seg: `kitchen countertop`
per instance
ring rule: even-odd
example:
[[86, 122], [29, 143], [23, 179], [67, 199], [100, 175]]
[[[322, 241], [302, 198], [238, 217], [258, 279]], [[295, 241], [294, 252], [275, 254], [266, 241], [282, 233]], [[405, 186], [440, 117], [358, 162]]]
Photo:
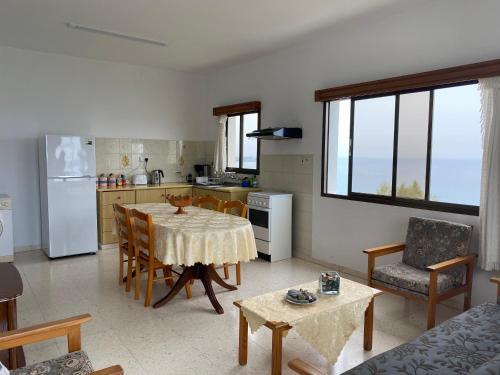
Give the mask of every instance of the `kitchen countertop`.
[[227, 186], [213, 187], [201, 185], [195, 185], [187, 183], [173, 182], [169, 183], [164, 183], [160, 185], [128, 185], [124, 187], [115, 187], [99, 188], [95, 190], [98, 192], [121, 191], [140, 190], [150, 189], [173, 188], [197, 188], [209, 191], [229, 192], [250, 191], [259, 191], [262, 189], [253, 187], [231, 186]]
[[261, 188], [236, 186], [226, 186], [214, 187], [199, 185], [193, 185], [193, 188], [197, 188], [211, 191], [210, 190], [222, 192], [229, 192], [248, 191], [258, 191], [262, 190]]
[[139, 190], [151, 189], [172, 188], [189, 188], [193, 186], [192, 184], [186, 183], [174, 182], [169, 183], [163, 183], [159, 185], [158, 184], [154, 185], [127, 185], [123, 187], [114, 187], [100, 188], [96, 188], [97, 192], [116, 191]]

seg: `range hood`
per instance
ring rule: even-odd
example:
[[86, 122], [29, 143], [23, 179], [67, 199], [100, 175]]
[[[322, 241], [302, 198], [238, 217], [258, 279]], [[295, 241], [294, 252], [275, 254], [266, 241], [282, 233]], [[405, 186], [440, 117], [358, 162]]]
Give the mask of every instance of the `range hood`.
[[276, 127], [278, 128], [271, 128], [256, 130], [250, 133], [247, 133], [245, 136], [259, 139], [270, 140], [277, 140], [302, 138], [302, 129], [300, 128]]

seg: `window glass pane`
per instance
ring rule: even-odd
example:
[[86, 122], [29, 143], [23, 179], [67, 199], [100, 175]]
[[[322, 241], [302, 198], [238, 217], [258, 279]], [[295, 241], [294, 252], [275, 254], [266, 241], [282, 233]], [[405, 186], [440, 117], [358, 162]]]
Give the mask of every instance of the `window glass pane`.
[[352, 190], [354, 192], [383, 195], [391, 195], [393, 158], [394, 121], [395, 113], [395, 95], [376, 98], [359, 100], [355, 101], [354, 120], [353, 149]]
[[398, 141], [398, 153], [396, 191], [396, 196], [399, 197], [417, 199], [425, 199], [425, 193], [426, 168], [427, 156], [427, 147], [430, 91], [420, 92], [400, 95], [399, 110]]
[[227, 131], [227, 156], [228, 154], [227, 166], [231, 168], [239, 168], [240, 152], [240, 116], [228, 116]]
[[327, 193], [342, 195], [347, 195], [348, 191], [348, 175], [350, 131], [350, 115], [351, 99], [335, 101], [329, 103], [329, 116], [327, 148], [328, 152], [327, 189]]
[[243, 143], [243, 168], [248, 169], [257, 169], [257, 138], [246, 137], [246, 134], [258, 129], [258, 113], [252, 113], [250, 114], [245, 114], [243, 120], [244, 134]]
[[479, 205], [482, 156], [480, 116], [480, 94], [476, 84], [434, 90], [432, 152], [429, 200], [460, 204]]

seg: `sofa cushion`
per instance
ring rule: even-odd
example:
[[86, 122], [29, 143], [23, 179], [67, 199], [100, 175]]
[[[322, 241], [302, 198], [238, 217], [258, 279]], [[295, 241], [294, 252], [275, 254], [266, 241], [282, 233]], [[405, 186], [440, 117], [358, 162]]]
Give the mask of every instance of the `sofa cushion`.
[[[435, 264], [460, 256], [467, 255], [469, 251], [470, 241], [472, 233], [472, 227], [468, 225], [439, 220], [415, 217], [411, 217], [409, 221], [406, 239], [406, 247], [403, 253], [403, 263], [425, 271], [428, 266]], [[445, 272], [454, 277], [458, 283], [462, 282], [465, 270], [465, 266], [459, 266]]]
[[[390, 285], [395, 289], [414, 292], [425, 295], [429, 295], [429, 286], [430, 276], [428, 271], [424, 271], [407, 265], [403, 263], [397, 263], [388, 265], [376, 266], [372, 273], [372, 279], [379, 282]], [[439, 273], [437, 279], [438, 289], [438, 294], [456, 286], [457, 284], [452, 276], [444, 273]]]
[[54, 359], [38, 363], [14, 370], [9, 373], [12, 375], [86, 375], [94, 371], [87, 354], [83, 351], [76, 351]]
[[[345, 373], [351, 375], [402, 374], [451, 375], [469, 375], [491, 361], [493, 367], [500, 350], [500, 305], [486, 303], [475, 307], [449, 320], [426, 332], [414, 340], [374, 357]], [[496, 368], [494, 374], [498, 374], [500, 369]]]
[[500, 354], [498, 354], [492, 359], [486, 362], [481, 366], [480, 367], [475, 369], [471, 374], [472, 375], [496, 375], [500, 374]]

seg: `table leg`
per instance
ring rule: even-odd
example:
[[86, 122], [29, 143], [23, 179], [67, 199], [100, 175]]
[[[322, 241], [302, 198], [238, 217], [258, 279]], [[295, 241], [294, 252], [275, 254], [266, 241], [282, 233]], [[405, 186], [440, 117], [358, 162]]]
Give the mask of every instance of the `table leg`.
[[176, 296], [183, 288], [185, 284], [189, 283], [195, 277], [193, 269], [195, 266], [191, 267], [186, 267], [182, 273], [173, 287], [166, 296], [162, 298], [153, 305], [153, 308], [157, 308], [163, 306]]
[[283, 330], [278, 328], [273, 328], [272, 331], [272, 370], [271, 375], [281, 375], [282, 367], [282, 348], [283, 334]]
[[248, 323], [240, 308], [239, 315], [240, 315], [239, 320], [239, 364], [243, 366], [247, 364], [248, 354]]
[[215, 310], [218, 314], [223, 314], [224, 312], [223, 308], [222, 307], [219, 303], [215, 295], [211, 282], [212, 280], [210, 276], [210, 272], [211, 266], [204, 266], [201, 270], [201, 276], [200, 278], [204, 286], [207, 295], [211, 303]]
[[213, 281], [229, 290], [236, 290], [237, 288], [224, 282], [217, 273], [212, 265], [205, 265], [197, 262], [194, 266], [186, 267], [173, 287], [168, 294], [153, 305], [154, 309], [160, 307], [167, 303], [177, 295], [182, 288], [193, 279], [200, 279], [204, 286], [207, 295], [213, 307], [218, 314], [223, 314], [224, 310], [217, 300], [212, 285], [212, 281]]
[[364, 324], [364, 350], [368, 351], [372, 349], [373, 335], [373, 330], [374, 308], [374, 298], [372, 298], [368, 306], [365, 311]]
[[219, 275], [212, 264], [211, 266], [207, 266], [207, 270], [209, 279], [215, 282], [219, 285], [229, 290], [237, 290], [237, 287], [234, 286], [226, 283]]

